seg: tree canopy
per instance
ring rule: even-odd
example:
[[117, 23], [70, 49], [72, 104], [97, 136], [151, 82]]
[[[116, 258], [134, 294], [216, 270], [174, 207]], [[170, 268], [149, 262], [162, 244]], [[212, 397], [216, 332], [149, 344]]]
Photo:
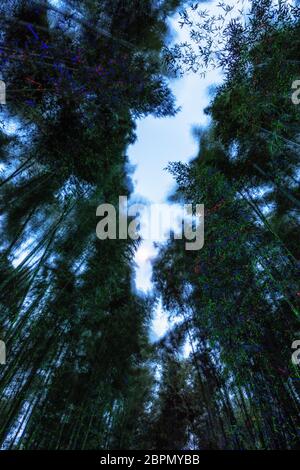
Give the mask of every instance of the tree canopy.
[[[227, 21], [232, 7], [220, 2], [220, 15], [212, 16], [200, 5], [174, 0], [115, 0], [65, 0], [61, 2], [10, 0], [0, 7], [1, 42], [0, 55], [1, 74], [7, 89], [7, 103], [1, 106], [0, 150], [0, 230], [0, 337], [7, 347], [7, 364], [0, 366], [1, 409], [0, 438], [2, 449], [298, 449], [300, 428], [300, 371], [291, 359], [293, 341], [299, 337], [299, 208], [299, 107], [291, 100], [293, 82], [299, 78], [299, 8], [286, 1], [252, 0], [249, 11], [239, 11], [237, 17]], [[185, 250], [185, 241], [174, 237], [161, 245], [153, 266], [153, 294], [144, 296], [135, 289], [134, 259], [140, 240], [99, 240], [96, 236], [96, 206], [108, 202], [117, 206], [119, 196], [132, 194], [131, 170], [127, 154], [128, 146], [136, 142], [136, 120], [150, 115], [161, 118], [175, 115], [178, 110], [167, 79], [174, 73], [203, 73], [210, 68], [221, 68], [225, 80], [215, 91], [206, 113], [210, 118], [210, 126], [194, 131], [200, 148], [191, 163], [174, 162], [168, 166], [177, 186], [169, 201], [205, 205], [205, 246], [197, 253]], [[149, 341], [149, 328], [159, 298], [172, 323], [168, 332], [156, 343]], [[190, 30], [190, 43], [171, 45], [168, 18], [179, 9], [181, 25]]]

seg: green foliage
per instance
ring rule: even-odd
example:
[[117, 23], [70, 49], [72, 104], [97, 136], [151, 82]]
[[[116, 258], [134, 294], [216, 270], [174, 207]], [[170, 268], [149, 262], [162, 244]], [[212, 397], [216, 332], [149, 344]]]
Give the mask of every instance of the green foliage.
[[[8, 1], [1, 6], [2, 41], [1, 61], [3, 77], [9, 91], [1, 135], [1, 163], [5, 165], [1, 179], [1, 269], [0, 282], [1, 338], [7, 343], [8, 355], [7, 367], [1, 369], [1, 419], [0, 437], [3, 448], [26, 449], [96, 449], [133, 447], [138, 434], [137, 424], [148, 404], [153, 379], [146, 365], [152, 351], [147, 337], [152, 308], [150, 300], [139, 295], [134, 291], [133, 262], [137, 243], [130, 241], [96, 240], [96, 207], [105, 201], [117, 205], [119, 195], [129, 195], [131, 187], [128, 173], [127, 146], [135, 141], [135, 120], [150, 113], [156, 116], [175, 115], [174, 100], [162, 74], [160, 63], [160, 50], [167, 34], [166, 18], [179, 2], [136, 2], [78, 1], [62, 2], [57, 8], [48, 2]], [[16, 129], [11, 137], [5, 125], [13, 120]]]
[[[291, 102], [291, 87], [299, 68], [299, 9], [284, 2], [252, 1], [247, 21], [241, 16], [234, 21], [224, 21], [232, 9], [220, 2], [223, 15], [212, 17], [195, 5], [191, 6], [201, 20], [193, 23], [186, 9], [181, 14], [182, 25], [190, 28], [192, 42], [168, 50], [169, 32], [166, 19], [185, 1], [63, 1], [58, 7], [46, 2], [11, 0], [1, 6], [1, 70], [8, 89], [7, 105], [3, 111], [0, 139], [0, 206], [1, 210], [0, 333], [7, 346], [7, 365], [0, 370], [1, 408], [0, 441], [4, 449], [294, 449], [299, 447], [299, 382], [292, 381], [296, 371], [291, 362], [291, 346], [299, 325], [299, 148], [298, 137], [299, 109]], [[207, 111], [211, 118], [211, 127], [198, 133], [199, 153], [189, 164], [175, 163], [168, 165], [177, 187], [170, 200], [184, 203], [205, 204], [205, 245], [199, 253], [185, 251], [185, 241], [174, 239], [161, 246], [153, 270], [154, 289], [173, 325], [159, 343], [150, 345], [148, 335], [154, 301], [135, 292], [133, 270], [137, 241], [96, 239], [96, 207], [105, 201], [117, 205], [119, 195], [130, 195], [131, 188], [126, 153], [128, 145], [135, 141], [135, 119], [151, 114], [162, 117], [176, 114], [174, 100], [163, 73], [166, 64], [177, 70], [192, 69], [202, 72], [209, 67], [221, 67], [225, 77]]]
[[[173, 319], [182, 319], [181, 329], [192, 350], [189, 357], [195, 376], [191, 379], [186, 378], [186, 388], [191, 386], [203, 408], [202, 413], [192, 401], [191, 408], [196, 410], [189, 432], [194, 448], [257, 449], [276, 449], [299, 448], [299, 384], [291, 379], [296, 376], [291, 360], [291, 344], [296, 337], [299, 323], [299, 232], [299, 151], [298, 138], [299, 108], [292, 103], [290, 89], [299, 69], [298, 52], [299, 11], [283, 4], [277, 8], [270, 2], [253, 2], [248, 22], [231, 22], [224, 31], [225, 37], [223, 55], [219, 56], [219, 65], [227, 73], [207, 112], [213, 120], [210, 128], [199, 133], [200, 146], [198, 156], [187, 166], [179, 162], [168, 166], [178, 186], [171, 200], [184, 203], [205, 203], [205, 245], [196, 257], [194, 252], [185, 251], [184, 241], [175, 240], [163, 245], [155, 262], [153, 279], [165, 309]], [[208, 30], [198, 24], [199, 37], [192, 29], [192, 38], [197, 42], [203, 32], [210, 48], [209, 37], [215, 32], [213, 21]], [[182, 62], [197, 67], [196, 59], [182, 46]], [[209, 55], [209, 49], [200, 49], [200, 58], [207, 66], [218, 57]], [[206, 435], [209, 441], [203, 441], [203, 429], [196, 424], [200, 416], [207, 419]]]

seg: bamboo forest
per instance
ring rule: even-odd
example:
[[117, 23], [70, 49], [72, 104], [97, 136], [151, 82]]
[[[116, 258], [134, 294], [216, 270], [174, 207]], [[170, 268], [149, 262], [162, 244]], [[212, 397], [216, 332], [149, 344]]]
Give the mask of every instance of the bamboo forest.
[[[0, 450], [23, 450], [164, 450], [181, 451], [300, 450], [300, 187], [300, 2], [291, 0], [184, 1], [178, 0], [2, 0], [0, 4], [0, 231]], [[136, 284], [140, 250], [145, 240], [138, 233], [138, 225], [121, 228], [120, 196], [132, 203], [136, 195], [136, 168], [151, 168], [145, 178], [155, 195], [163, 181], [172, 182], [164, 196], [166, 206], [204, 207], [201, 222], [205, 237], [200, 247], [190, 245], [171, 228], [169, 238], [151, 242], [156, 252], [151, 258], [150, 288], [143, 290]], [[141, 124], [147, 130], [148, 122], [162, 129], [160, 134], [148, 129], [149, 139], [139, 147], [137, 162], [132, 162], [131, 151], [142, 141]], [[187, 127], [181, 126], [186, 99], [195, 100], [202, 94], [194, 116], [187, 116]], [[178, 141], [186, 134], [194, 147], [179, 152]], [[160, 334], [153, 332], [153, 324], [159, 323], [159, 311], [167, 325]], [[158, 146], [168, 162], [165, 166], [147, 143]], [[169, 122], [174, 124], [173, 136], [162, 137]], [[115, 220], [101, 218], [113, 205]], [[192, 215], [191, 230], [199, 224]], [[186, 87], [178, 99], [179, 86]], [[143, 182], [137, 197], [143, 197]]]

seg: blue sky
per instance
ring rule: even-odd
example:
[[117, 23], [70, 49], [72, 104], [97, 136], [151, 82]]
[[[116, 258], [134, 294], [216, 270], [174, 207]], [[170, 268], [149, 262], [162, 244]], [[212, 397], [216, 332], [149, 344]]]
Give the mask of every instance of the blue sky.
[[[208, 125], [208, 118], [204, 114], [204, 109], [210, 103], [209, 87], [221, 82], [221, 77], [219, 72], [214, 71], [207, 74], [205, 79], [195, 74], [186, 75], [185, 77], [171, 81], [170, 86], [177, 100], [177, 106], [181, 106], [181, 111], [174, 117], [158, 119], [150, 116], [137, 122], [137, 142], [129, 148], [130, 162], [137, 166], [133, 178], [135, 189], [135, 195], [146, 199], [152, 203], [165, 203], [168, 195], [174, 185], [171, 175], [164, 170], [168, 162], [175, 161], [187, 162], [197, 153], [198, 145], [192, 135], [192, 127]], [[143, 291], [151, 290], [151, 260], [155, 255], [156, 251], [153, 246], [153, 241], [143, 241], [136, 255], [137, 268], [136, 275], [136, 282], [137, 288]], [[167, 318], [159, 305], [153, 321], [153, 337], [160, 337], [165, 333], [168, 327]], [[178, 16], [170, 22], [177, 33], [173, 41], [180, 41], [186, 39], [184, 32], [178, 28]], [[216, 2], [206, 4], [206, 8], [213, 9]]]

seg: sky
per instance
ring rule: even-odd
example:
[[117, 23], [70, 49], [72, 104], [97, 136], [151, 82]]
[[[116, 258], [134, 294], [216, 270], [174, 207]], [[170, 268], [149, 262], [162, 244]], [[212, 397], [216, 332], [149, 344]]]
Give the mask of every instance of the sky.
[[[193, 127], [204, 126], [208, 124], [208, 117], [204, 114], [204, 110], [210, 102], [209, 89], [212, 85], [220, 84], [222, 80], [220, 72], [209, 72], [204, 79], [196, 74], [185, 75], [183, 78], [170, 80], [170, 86], [177, 100], [177, 105], [182, 109], [176, 116], [167, 118], [155, 118], [150, 116], [137, 122], [137, 141], [129, 149], [128, 153], [130, 160], [136, 167], [133, 177], [135, 189], [134, 196], [140, 196], [152, 203], [166, 203], [168, 195], [174, 186], [173, 179], [165, 169], [169, 162], [180, 161], [186, 163], [197, 154], [199, 144], [194, 138], [192, 134]], [[156, 251], [153, 245], [153, 239], [142, 242], [136, 254], [136, 285], [139, 290], [146, 292], [151, 290], [151, 260], [155, 257]], [[155, 340], [161, 337], [168, 329], [168, 320], [159, 302], [153, 321], [151, 337]], [[186, 39], [185, 33], [179, 28], [177, 15], [170, 22], [176, 32], [173, 42], [179, 42]], [[214, 1], [204, 6], [212, 12], [218, 2]]]
[[[131, 200], [145, 200], [152, 204], [167, 203], [167, 198], [175, 184], [171, 176], [165, 169], [169, 162], [179, 161], [186, 163], [197, 154], [199, 142], [194, 139], [192, 132], [193, 127], [202, 127], [208, 125], [208, 117], [204, 114], [204, 110], [210, 102], [209, 90], [212, 86], [220, 84], [222, 80], [220, 72], [208, 72], [204, 79], [198, 74], [185, 74], [183, 78], [170, 80], [169, 85], [176, 99], [176, 106], [182, 108], [174, 117], [164, 118], [156, 118], [149, 116], [138, 121], [136, 130], [137, 140], [128, 150], [129, 162], [136, 167], [132, 177], [134, 185], [134, 193]], [[157, 238], [143, 241], [136, 254], [136, 288], [143, 292], [149, 292], [152, 288], [151, 278], [152, 272], [151, 262], [154, 258], [157, 252], [153, 245]], [[167, 317], [159, 301], [153, 320], [151, 338], [155, 340], [161, 337], [168, 329], [169, 325]], [[179, 28], [179, 17], [177, 13], [170, 21], [174, 43], [189, 40], [187, 31]], [[209, 2], [204, 2], [200, 7], [208, 10], [209, 14], [219, 15], [221, 10], [217, 6], [220, 0], [213, 0]], [[59, 0], [52, 0], [53, 5], [60, 5]], [[237, 0], [226, 0], [230, 4], [236, 4]], [[25, 249], [23, 257], [27, 254]], [[22, 259], [18, 258], [18, 263]]]

